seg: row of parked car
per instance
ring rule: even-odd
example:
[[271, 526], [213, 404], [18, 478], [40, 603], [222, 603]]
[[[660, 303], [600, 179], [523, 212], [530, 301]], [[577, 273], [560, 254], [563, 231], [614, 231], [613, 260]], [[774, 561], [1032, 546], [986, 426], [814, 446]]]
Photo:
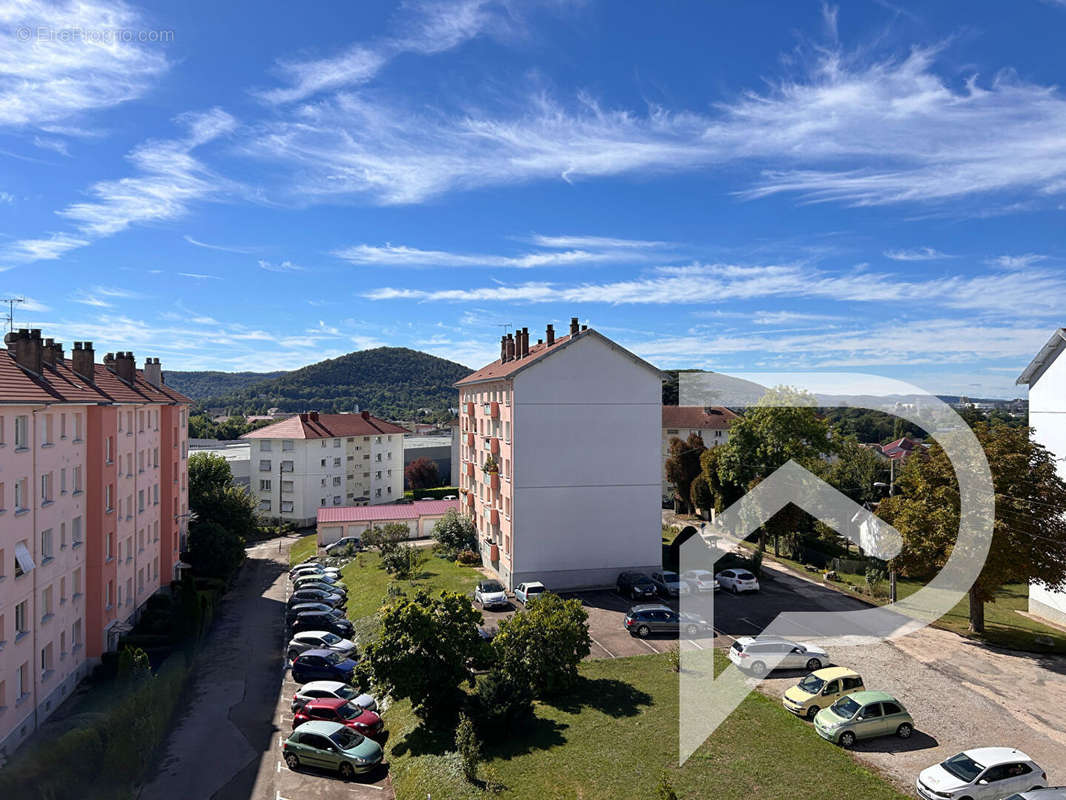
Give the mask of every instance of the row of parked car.
[[736, 594], [747, 592], [759, 592], [760, 586], [757, 577], [748, 570], [739, 568], [730, 568], [722, 570], [716, 574], [704, 569], [691, 569], [681, 573], [671, 571], [655, 572], [651, 576], [635, 571], [624, 571], [618, 576], [616, 587], [619, 594], [632, 600], [637, 600], [660, 596], [669, 598], [699, 592], [711, 592], [725, 589]]
[[[825, 739], [845, 747], [851, 747], [859, 740], [892, 735], [907, 740], [915, 731], [914, 720], [901, 701], [887, 692], [868, 690], [860, 673], [846, 667], [831, 666], [828, 652], [814, 645], [794, 642], [780, 637], [762, 636], [737, 638], [729, 650], [729, 659], [741, 669], [760, 677], [775, 669], [803, 669], [809, 673], [784, 692], [782, 703], [787, 710], [813, 723], [815, 731]], [[916, 780], [916, 793], [925, 800], [1066, 800], [1066, 787], [1047, 788], [1047, 773], [1025, 753], [1009, 747], [983, 747], [964, 751], [922, 771]]]
[[292, 698], [293, 730], [282, 746], [284, 760], [291, 770], [309, 767], [334, 771], [347, 781], [375, 769], [383, 760], [382, 741], [386, 734], [375, 697], [352, 688], [353, 676], [359, 657], [352, 624], [346, 617], [347, 589], [341, 579], [339, 569], [321, 564], [315, 556], [290, 570], [292, 590], [286, 605], [286, 623], [292, 633], [286, 649], [292, 679], [301, 685]]

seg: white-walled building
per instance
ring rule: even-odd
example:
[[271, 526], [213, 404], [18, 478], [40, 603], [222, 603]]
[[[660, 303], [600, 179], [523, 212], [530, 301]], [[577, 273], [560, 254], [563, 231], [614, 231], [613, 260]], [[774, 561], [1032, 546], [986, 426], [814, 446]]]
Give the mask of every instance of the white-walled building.
[[664, 406], [662, 408], [662, 500], [667, 501], [673, 497], [674, 491], [673, 484], [668, 481], [665, 474], [665, 463], [669, 454], [669, 441], [676, 437], [685, 442], [692, 433], [699, 434], [708, 448], [723, 444], [728, 441], [730, 427], [738, 415], [724, 407], [680, 406]]
[[[1066, 356], [1062, 355], [1066, 347], [1066, 328], [1059, 328], [1018, 378], [1016, 383], [1029, 385], [1029, 424], [1034, 430], [1032, 438], [1056, 456], [1059, 474], [1066, 479]], [[1061, 624], [1066, 624], [1066, 592], [1056, 592], [1033, 583], [1030, 587], [1029, 609], [1031, 613]]]
[[580, 329], [573, 318], [569, 335], [557, 338], [550, 324], [544, 339], [531, 346], [526, 328], [501, 339], [501, 358], [456, 383], [460, 393], [460, 508], [475, 519], [483, 561], [509, 588], [523, 581], [539, 580], [555, 590], [614, 584], [620, 570], [635, 568], [651, 571], [661, 569], [661, 376], [657, 369], [594, 330]]
[[304, 413], [246, 434], [242, 438], [251, 441], [251, 490], [260, 499], [259, 513], [304, 527], [315, 525], [318, 508], [392, 503], [403, 497], [403, 474], [404, 428], [374, 417], [364, 411], [353, 414], [334, 414]]

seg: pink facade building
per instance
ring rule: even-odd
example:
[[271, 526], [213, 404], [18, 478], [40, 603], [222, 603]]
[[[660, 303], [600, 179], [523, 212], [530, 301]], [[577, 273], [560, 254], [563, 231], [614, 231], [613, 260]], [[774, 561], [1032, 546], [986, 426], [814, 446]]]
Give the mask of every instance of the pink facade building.
[[62, 345], [24, 328], [5, 337], [6, 350], [0, 350], [0, 755], [12, 752], [57, 706], [134, 621], [149, 596], [174, 579], [188, 514], [187, 442], [188, 398], [164, 386], [159, 359], [149, 359], [139, 371], [130, 352], [109, 354], [97, 365], [91, 342], [76, 342], [68, 359]]

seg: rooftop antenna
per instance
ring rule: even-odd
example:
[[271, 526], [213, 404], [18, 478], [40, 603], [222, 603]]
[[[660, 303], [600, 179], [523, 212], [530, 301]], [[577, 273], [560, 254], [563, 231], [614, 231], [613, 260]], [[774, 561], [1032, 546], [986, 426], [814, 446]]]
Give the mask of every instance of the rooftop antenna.
[[512, 328], [512, 324], [508, 323], [502, 323], [500, 324], [504, 329], [504, 335], [507, 335], [510, 331], [511, 326]]
[[9, 332], [14, 332], [14, 308], [15, 304], [25, 303], [25, 298], [21, 297], [0, 298], [0, 303], [6, 303], [9, 308], [7, 319], [9, 327]]

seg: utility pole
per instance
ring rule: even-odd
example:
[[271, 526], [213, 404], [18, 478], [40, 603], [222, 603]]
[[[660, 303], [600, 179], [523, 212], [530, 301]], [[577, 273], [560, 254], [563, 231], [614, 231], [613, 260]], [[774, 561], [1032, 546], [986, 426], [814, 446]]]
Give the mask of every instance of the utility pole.
[[25, 298], [20, 297], [0, 298], [0, 303], [5, 303], [9, 306], [9, 311], [7, 318], [9, 328], [9, 332], [14, 331], [14, 306], [25, 302]]
[[[893, 558], [889, 563], [890, 599], [891, 604], [897, 602], [897, 576]], [[894, 494], [894, 469], [895, 459], [890, 459], [890, 469], [889, 498]]]

